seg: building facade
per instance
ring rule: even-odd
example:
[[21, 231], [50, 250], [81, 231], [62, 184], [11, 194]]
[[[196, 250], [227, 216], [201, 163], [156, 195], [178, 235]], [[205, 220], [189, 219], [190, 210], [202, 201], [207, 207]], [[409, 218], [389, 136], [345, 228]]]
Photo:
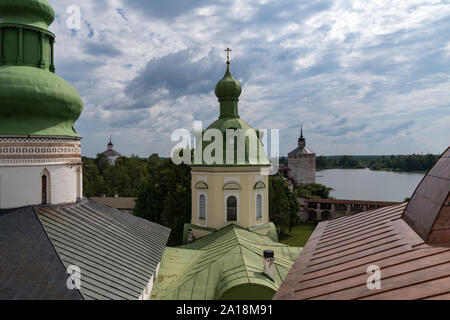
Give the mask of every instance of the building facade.
[[301, 128], [301, 135], [298, 141], [298, 147], [292, 151], [288, 155], [288, 166], [290, 170], [290, 178], [292, 178], [295, 185], [299, 186], [303, 184], [314, 183], [316, 182], [316, 154], [312, 151], [306, 147], [306, 140], [303, 135], [303, 131]]
[[54, 57], [55, 35], [47, 29], [54, 19], [54, 11], [46, 1], [24, 1], [22, 5], [9, 1], [0, 1], [0, 162], [0, 209], [20, 207], [28, 205], [74, 203], [82, 196], [82, 174], [80, 136], [76, 132], [73, 126], [82, 111], [82, 101], [77, 92], [70, 84], [55, 74]]

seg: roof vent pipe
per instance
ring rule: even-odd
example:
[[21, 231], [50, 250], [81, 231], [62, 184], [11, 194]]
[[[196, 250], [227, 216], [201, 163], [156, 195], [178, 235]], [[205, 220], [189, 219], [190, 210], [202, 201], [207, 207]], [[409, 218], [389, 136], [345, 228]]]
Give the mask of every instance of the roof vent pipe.
[[191, 229], [189, 229], [187, 235], [187, 243], [189, 244], [193, 242], [193, 230]]
[[275, 281], [274, 274], [275, 276], [275, 266], [274, 262], [275, 260], [274, 255], [274, 251], [270, 250], [265, 250], [263, 254], [264, 262], [263, 260], [264, 266], [264, 274], [274, 281]]

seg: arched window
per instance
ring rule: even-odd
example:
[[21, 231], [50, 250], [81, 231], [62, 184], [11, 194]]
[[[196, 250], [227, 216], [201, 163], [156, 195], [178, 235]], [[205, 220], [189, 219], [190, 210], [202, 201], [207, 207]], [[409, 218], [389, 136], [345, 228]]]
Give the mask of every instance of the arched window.
[[237, 221], [237, 198], [233, 196], [230, 196], [227, 200], [227, 221]]
[[199, 218], [204, 220], [205, 218], [206, 220], [206, 199], [205, 195], [200, 195], [199, 200]]
[[42, 204], [45, 205], [48, 203], [48, 198], [47, 193], [48, 188], [47, 183], [47, 175], [45, 174], [43, 174], [41, 180], [42, 178]]
[[259, 193], [256, 197], [256, 218], [258, 219], [262, 219], [262, 197]]

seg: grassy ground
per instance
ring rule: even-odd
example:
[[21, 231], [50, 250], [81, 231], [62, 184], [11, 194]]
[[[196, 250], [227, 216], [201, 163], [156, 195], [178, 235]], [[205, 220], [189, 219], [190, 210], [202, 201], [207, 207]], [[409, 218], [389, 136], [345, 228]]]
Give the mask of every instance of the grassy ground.
[[314, 225], [307, 224], [303, 224], [293, 228], [292, 231], [287, 234], [284, 235], [279, 237], [279, 242], [293, 246], [304, 247], [309, 238], [314, 230]]

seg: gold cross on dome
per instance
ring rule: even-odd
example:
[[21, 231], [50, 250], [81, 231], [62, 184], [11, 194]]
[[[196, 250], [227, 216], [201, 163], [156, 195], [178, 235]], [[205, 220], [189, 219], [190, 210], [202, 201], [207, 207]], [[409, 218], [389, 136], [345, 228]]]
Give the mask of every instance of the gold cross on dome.
[[223, 51], [227, 52], [227, 64], [230, 64], [230, 52], [232, 51], [231, 49], [227, 47], [227, 49]]

